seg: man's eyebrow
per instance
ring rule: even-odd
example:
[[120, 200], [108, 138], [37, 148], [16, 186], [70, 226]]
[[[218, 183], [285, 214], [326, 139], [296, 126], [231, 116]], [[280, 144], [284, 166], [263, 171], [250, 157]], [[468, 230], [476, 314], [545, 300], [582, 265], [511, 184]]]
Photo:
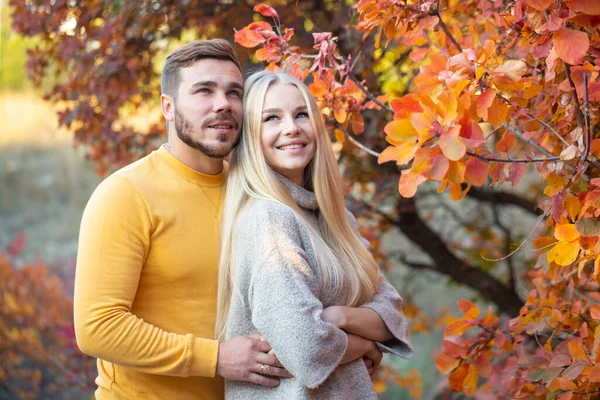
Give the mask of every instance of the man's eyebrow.
[[[263, 110], [263, 114], [268, 113], [274, 113], [279, 112], [282, 110], [278, 108], [271, 108]], [[294, 111], [306, 110], [308, 109], [307, 106], [303, 105], [295, 108]]]
[[[206, 81], [198, 81], [193, 84], [190, 88], [191, 91], [200, 87], [208, 87], [213, 88], [218, 86], [217, 82], [208, 80], [204, 80]], [[229, 86], [234, 89], [242, 90], [243, 92], [243, 85], [237, 82], [232, 82]]]

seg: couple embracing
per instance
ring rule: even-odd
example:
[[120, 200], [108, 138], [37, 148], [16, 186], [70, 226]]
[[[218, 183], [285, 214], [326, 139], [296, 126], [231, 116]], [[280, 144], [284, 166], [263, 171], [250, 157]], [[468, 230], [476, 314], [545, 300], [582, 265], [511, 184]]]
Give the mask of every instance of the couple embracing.
[[98, 358], [96, 399], [377, 399], [370, 377], [387, 351], [407, 359], [413, 354], [398, 292], [385, 280], [357, 229], [354, 217], [345, 209], [341, 177], [320, 111], [305, 84], [283, 72], [259, 71], [244, 79], [236, 53], [226, 40], [216, 39], [192, 42], [175, 50], [167, 57], [163, 70], [161, 104], [168, 131], [168, 142], [144, 158], [114, 173], [100, 184], [89, 201], [82, 218], [75, 283], [74, 314], [77, 343], [83, 352]]

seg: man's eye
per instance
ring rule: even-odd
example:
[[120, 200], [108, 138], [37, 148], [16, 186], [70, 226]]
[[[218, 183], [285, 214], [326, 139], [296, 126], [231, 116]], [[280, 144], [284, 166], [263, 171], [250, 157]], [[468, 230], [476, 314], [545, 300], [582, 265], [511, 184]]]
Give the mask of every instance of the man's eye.
[[242, 94], [238, 91], [231, 91], [228, 93], [232, 96], [236, 97], [241, 98]]
[[206, 88], [201, 88], [196, 92], [201, 93], [210, 93], [210, 89]]

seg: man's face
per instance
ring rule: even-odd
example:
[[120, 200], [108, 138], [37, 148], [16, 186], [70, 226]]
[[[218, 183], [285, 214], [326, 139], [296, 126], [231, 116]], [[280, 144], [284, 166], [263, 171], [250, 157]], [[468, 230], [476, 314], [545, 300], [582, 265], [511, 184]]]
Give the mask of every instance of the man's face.
[[229, 61], [210, 59], [203, 59], [186, 68], [180, 69], [180, 84], [175, 102], [175, 126], [178, 136], [184, 143], [210, 157], [215, 158], [225, 157], [237, 143], [239, 138], [242, 118], [243, 79], [241, 73], [234, 63]]

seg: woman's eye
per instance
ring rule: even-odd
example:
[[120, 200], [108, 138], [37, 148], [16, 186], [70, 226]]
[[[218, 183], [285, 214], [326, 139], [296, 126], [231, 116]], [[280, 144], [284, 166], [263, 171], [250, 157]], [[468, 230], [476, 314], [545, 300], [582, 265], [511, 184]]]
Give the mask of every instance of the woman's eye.
[[277, 116], [271, 115], [272, 116], [267, 116], [264, 120], [264, 122], [273, 121], [278, 119]]
[[300, 112], [297, 114], [297, 118], [308, 118], [309, 116], [307, 112]]

